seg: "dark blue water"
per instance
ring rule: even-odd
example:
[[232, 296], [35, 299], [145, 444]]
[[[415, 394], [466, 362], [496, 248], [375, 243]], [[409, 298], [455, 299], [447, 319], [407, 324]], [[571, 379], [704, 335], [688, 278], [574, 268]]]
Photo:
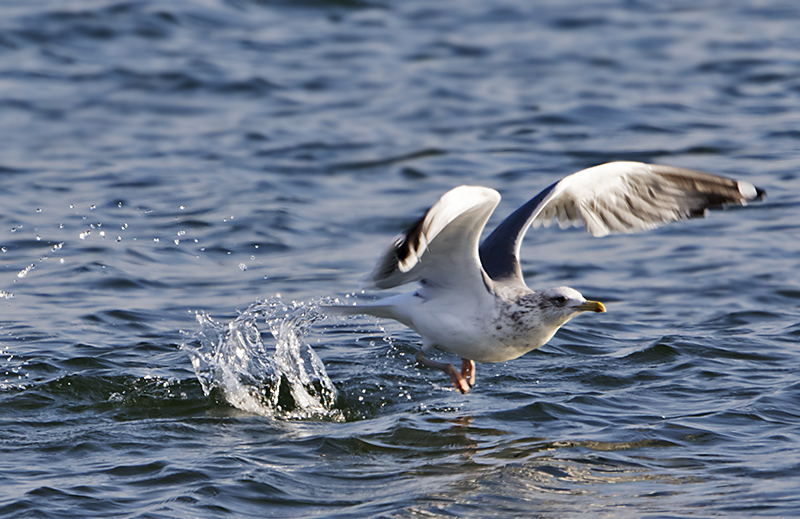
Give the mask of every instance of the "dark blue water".
[[[796, 516], [800, 510], [800, 8], [796, 2], [332, 1], [127, 2], [115, 0], [3, 1], [0, 12], [0, 517], [571, 517]], [[532, 288], [567, 284], [608, 305], [609, 313], [574, 319], [547, 346], [512, 362], [478, 366], [478, 386], [466, 397], [453, 391], [443, 374], [414, 365], [418, 337], [396, 324], [371, 319], [327, 320], [316, 305], [327, 298], [376, 297], [357, 288], [387, 243], [446, 190], [462, 183], [492, 186], [504, 197], [489, 227], [562, 175], [609, 160], [637, 160], [689, 167], [741, 178], [768, 190], [767, 201], [641, 234], [594, 239], [580, 229], [531, 231], [523, 247], [523, 269]]]

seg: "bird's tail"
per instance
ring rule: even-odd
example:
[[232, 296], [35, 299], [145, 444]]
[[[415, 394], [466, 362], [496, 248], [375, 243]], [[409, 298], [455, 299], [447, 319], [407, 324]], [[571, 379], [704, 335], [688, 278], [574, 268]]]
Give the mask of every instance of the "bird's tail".
[[350, 306], [344, 305], [321, 305], [320, 308], [323, 312], [329, 315], [347, 316], [358, 315], [368, 315], [376, 317], [389, 318], [394, 318], [392, 310], [395, 307], [387, 305], [374, 304], [376, 305], [354, 305]]

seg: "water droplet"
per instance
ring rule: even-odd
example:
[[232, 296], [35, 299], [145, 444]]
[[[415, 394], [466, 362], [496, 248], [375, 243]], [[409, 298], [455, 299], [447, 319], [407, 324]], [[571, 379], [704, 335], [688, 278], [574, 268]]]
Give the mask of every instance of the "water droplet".
[[36, 241], [41, 241], [41, 236], [37, 235], [36, 237]]
[[42, 211], [42, 209], [41, 208], [37, 208], [36, 211], [37, 213], [41, 213]]
[[90, 211], [94, 211], [96, 208], [96, 206], [95, 205], [91, 205], [90, 207]]
[[183, 206], [182, 204], [180, 207], [180, 210], [184, 210], [185, 208], [184, 204]]
[[122, 240], [121, 236], [117, 236], [116, 241], [117, 242], [121, 242]]
[[180, 241], [179, 239], [175, 239], [173, 240], [176, 246], [179, 245]]
[[247, 267], [245, 263], [240, 263], [239, 265], [239, 269], [243, 271], [246, 271], [247, 269]]
[[123, 223], [121, 226], [122, 231], [123, 230], [126, 230], [128, 228], [128, 224], [127, 223]]
[[17, 274], [19, 278], [23, 278], [27, 276], [27, 275], [31, 270], [35, 268], [34, 264], [31, 264]]
[[85, 240], [91, 233], [91, 231], [84, 231], [79, 234], [79, 238], [82, 240]]
[[153, 239], [154, 242], [158, 242], [161, 240], [157, 237]]

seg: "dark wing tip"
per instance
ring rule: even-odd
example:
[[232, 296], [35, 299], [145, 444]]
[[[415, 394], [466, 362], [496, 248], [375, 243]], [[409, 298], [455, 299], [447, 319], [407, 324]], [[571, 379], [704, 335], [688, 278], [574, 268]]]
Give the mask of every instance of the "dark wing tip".
[[392, 248], [399, 268], [403, 271], [409, 270], [408, 263], [413, 258], [415, 262], [419, 253], [423, 232], [423, 225], [427, 216], [428, 210], [410, 228], [403, 232], [397, 240]]
[[420, 249], [423, 233], [423, 226], [427, 213], [420, 218], [408, 229], [395, 238], [393, 243], [383, 254], [375, 268], [364, 280], [366, 286], [382, 289], [391, 288], [398, 285], [394, 276], [407, 272], [414, 266], [420, 253]]

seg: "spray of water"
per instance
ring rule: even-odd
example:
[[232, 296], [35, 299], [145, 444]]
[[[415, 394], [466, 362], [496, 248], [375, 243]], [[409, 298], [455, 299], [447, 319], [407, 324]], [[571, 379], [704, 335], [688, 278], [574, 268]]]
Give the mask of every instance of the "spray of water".
[[[195, 338], [182, 346], [189, 354], [196, 374], [207, 396], [218, 389], [230, 405], [248, 412], [285, 419], [311, 419], [342, 420], [341, 411], [332, 408], [336, 398], [336, 389], [328, 376], [322, 362], [310, 346], [303, 341], [312, 324], [324, 317], [316, 303], [294, 302], [287, 304], [277, 297], [269, 300], [253, 304], [236, 319], [226, 325], [217, 322], [203, 312], [196, 314], [200, 329]], [[260, 319], [264, 320], [274, 340], [274, 349], [265, 343], [257, 326]]]

